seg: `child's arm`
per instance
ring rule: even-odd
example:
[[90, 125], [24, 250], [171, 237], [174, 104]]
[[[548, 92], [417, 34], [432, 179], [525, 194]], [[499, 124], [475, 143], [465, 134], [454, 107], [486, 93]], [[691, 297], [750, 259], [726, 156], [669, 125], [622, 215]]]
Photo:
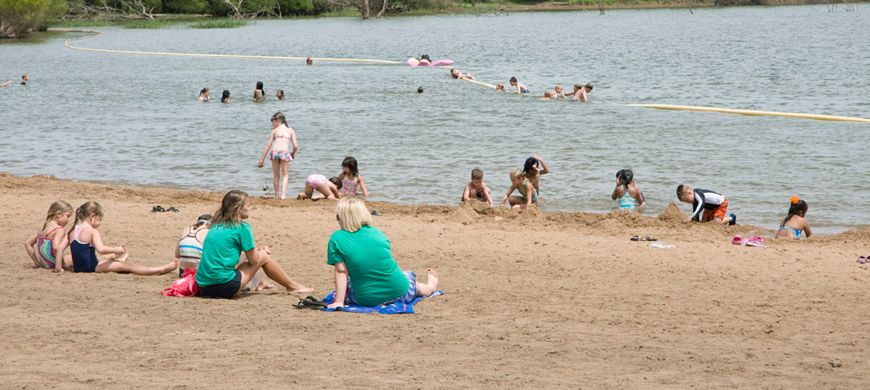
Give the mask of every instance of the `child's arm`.
[[525, 188], [526, 186], [526, 208], [530, 207], [532, 203], [533, 198], [532, 194], [535, 190], [534, 186], [530, 183], [526, 182]]
[[804, 229], [803, 229], [805, 233], [807, 238], [808, 238], [813, 235], [812, 234], [810, 226], [808, 222], [804, 219]]
[[519, 83], [516, 84], [517, 92], [519, 94], [523, 93], [522, 92], [521, 88], [520, 87], [521, 84]]
[[53, 271], [58, 273], [63, 271], [63, 253], [68, 242], [66, 240], [65, 229], [61, 228], [53, 233], [52, 242], [52, 247], [55, 252], [55, 268]]
[[333, 195], [336, 199], [341, 199], [342, 194], [340, 192], [336, 186], [330, 183], [330, 189]]
[[345, 262], [341, 262], [334, 265], [335, 270], [334, 274], [335, 294], [334, 298], [335, 298], [334, 302], [327, 307], [330, 308], [343, 307], [346, 296], [348, 273]]
[[637, 207], [641, 207], [645, 205], [645, 199], [642, 192], [636, 184], [632, 184], [632, 191], [636, 192], [633, 196], [636, 202], [637, 206]]
[[491, 196], [491, 192], [489, 188], [484, 184], [483, 185], [484, 197], [487, 203], [491, 208], [493, 204], [493, 200]]
[[263, 151], [260, 159], [257, 165], [260, 168], [262, 168], [264, 164], [264, 161], [269, 150], [274, 140], [275, 131], [273, 130], [270, 134], [270, 136], [266, 145]]
[[516, 188], [516, 187], [517, 186], [512, 184], [508, 191], [503, 197], [500, 203], [499, 207], [503, 207], [505, 204], [505, 203], [509, 197]]
[[624, 195], [624, 190], [620, 184], [618, 177], [616, 180], [616, 186], [612, 193], [612, 200], [616, 200], [620, 197]]
[[99, 231], [95, 229], [91, 228], [91, 241], [95, 248], [96, 252], [103, 254], [110, 254], [112, 253], [121, 255], [125, 253], [126, 249], [124, 245], [117, 247], [111, 247], [105, 246], [101, 238]]
[[367, 197], [368, 196], [368, 192], [365, 185], [363, 178], [359, 173], [357, 176], [357, 178], [358, 182], [363, 195]]
[[542, 175], [547, 174], [550, 172], [546, 164], [542, 158], [536, 154], [532, 156], [537, 159], [540, 163], [542, 168], [539, 173], [539, 175]]
[[462, 201], [466, 201], [470, 199], [470, 186], [471, 184], [470, 183], [466, 185], [463, 191], [462, 197]]
[[38, 232], [32, 236], [24, 243], [26, 251], [28, 255], [36, 266], [38, 263], [35, 252], [34, 245], [36, 244], [38, 236]]
[[298, 146], [295, 134], [295, 131], [291, 131], [291, 141], [292, 145], [291, 158], [295, 159], [295, 155], [298, 150]]

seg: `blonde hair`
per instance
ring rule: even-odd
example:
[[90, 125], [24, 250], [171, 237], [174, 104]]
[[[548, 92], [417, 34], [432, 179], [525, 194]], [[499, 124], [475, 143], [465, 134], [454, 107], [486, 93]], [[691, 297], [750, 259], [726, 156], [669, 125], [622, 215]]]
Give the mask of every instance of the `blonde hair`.
[[359, 230], [363, 226], [370, 226], [372, 223], [371, 215], [361, 199], [347, 197], [349, 198], [342, 198], [338, 203], [336, 207], [336, 215], [342, 222], [343, 230], [353, 233]]
[[521, 169], [518, 168], [511, 171], [510, 176], [519, 180], [524, 178], [524, 174], [522, 169]]
[[[83, 222], [92, 216], [103, 218], [104, 214], [104, 211], [101, 205], [95, 201], [88, 201], [77, 208], [75, 212], [75, 217], [73, 226], [77, 225], [81, 222]], [[72, 235], [75, 229], [70, 229], [68, 235], [69, 241], [72, 241]]]
[[65, 201], [61, 200], [56, 200], [58, 201], [53, 202], [48, 210], [43, 229], [47, 226], [47, 223], [54, 219], [58, 214], [66, 213], [72, 211], [71, 205]]
[[222, 201], [221, 206], [214, 214], [214, 217], [211, 222], [213, 226], [222, 225], [230, 228], [240, 225], [242, 221], [241, 216], [241, 210], [242, 208], [248, 200], [248, 195], [244, 192], [237, 190], [233, 190], [226, 193]]

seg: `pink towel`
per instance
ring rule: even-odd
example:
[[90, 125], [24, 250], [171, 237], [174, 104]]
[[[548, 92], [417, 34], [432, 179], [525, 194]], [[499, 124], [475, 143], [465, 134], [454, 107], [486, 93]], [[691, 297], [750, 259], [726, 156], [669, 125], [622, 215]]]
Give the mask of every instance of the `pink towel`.
[[185, 269], [183, 276], [175, 281], [172, 286], [162, 291], [162, 296], [185, 297], [192, 297], [200, 295], [200, 289], [195, 279], [196, 271], [195, 269]]

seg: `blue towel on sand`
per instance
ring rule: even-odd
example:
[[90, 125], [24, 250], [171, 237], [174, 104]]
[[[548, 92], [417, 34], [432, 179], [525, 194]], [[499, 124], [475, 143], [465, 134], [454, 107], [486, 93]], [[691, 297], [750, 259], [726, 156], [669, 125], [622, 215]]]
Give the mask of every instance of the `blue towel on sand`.
[[[410, 304], [400, 303], [395, 303], [388, 305], [382, 305], [374, 307], [359, 306], [353, 305], [346, 305], [340, 308], [327, 308], [321, 310], [323, 311], [337, 311], [335, 310], [357, 313], [399, 314], [409, 313], [410, 314], [414, 314], [413, 306], [419, 301], [425, 298], [431, 298], [445, 293], [439, 290], [426, 297], [416, 297]], [[334, 301], [335, 292], [334, 291], [322, 300], [323, 302], [329, 304]]]

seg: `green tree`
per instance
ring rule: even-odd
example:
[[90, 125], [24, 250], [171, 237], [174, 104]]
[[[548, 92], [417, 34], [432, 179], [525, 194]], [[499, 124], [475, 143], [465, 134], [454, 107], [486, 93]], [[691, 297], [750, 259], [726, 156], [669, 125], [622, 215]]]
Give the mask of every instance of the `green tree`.
[[17, 38], [38, 27], [50, 18], [57, 17], [66, 11], [67, 5], [65, 0], [0, 0], [0, 37], [5, 38]]

